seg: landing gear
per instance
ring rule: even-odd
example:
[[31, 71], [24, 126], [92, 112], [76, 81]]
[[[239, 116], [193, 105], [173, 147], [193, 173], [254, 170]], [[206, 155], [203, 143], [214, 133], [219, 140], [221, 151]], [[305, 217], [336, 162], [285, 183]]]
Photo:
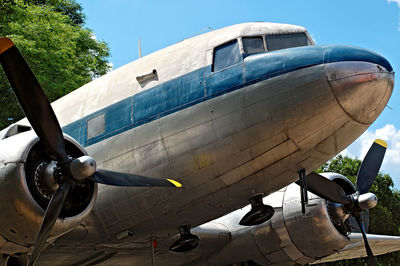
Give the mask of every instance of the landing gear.
[[169, 249], [170, 251], [180, 253], [187, 252], [192, 250], [198, 246], [200, 239], [197, 235], [193, 235], [190, 231], [190, 225], [185, 225], [178, 228], [180, 233], [180, 238], [171, 245]]
[[308, 198], [307, 181], [307, 177], [305, 173], [305, 169], [302, 169], [299, 173], [299, 179], [298, 183], [300, 186], [301, 199], [302, 213], [305, 214], [305, 207], [308, 206]]
[[263, 194], [256, 194], [249, 199], [252, 209], [243, 217], [239, 223], [240, 225], [249, 226], [258, 225], [263, 223], [267, 221], [272, 217], [274, 213], [274, 209], [273, 207], [268, 205], [264, 205], [262, 201], [263, 197]]

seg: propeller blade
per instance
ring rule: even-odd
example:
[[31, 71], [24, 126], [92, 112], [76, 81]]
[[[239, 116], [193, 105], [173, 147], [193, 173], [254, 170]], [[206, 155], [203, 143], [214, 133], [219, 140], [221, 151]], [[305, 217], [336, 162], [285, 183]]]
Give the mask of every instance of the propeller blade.
[[317, 195], [322, 198], [326, 199], [330, 201], [340, 203], [345, 205], [353, 203], [349, 197], [348, 197], [341, 187], [334, 182], [312, 171], [307, 177], [307, 189], [311, 192]]
[[39, 257], [43, 250], [46, 241], [62, 209], [67, 195], [71, 185], [67, 182], [63, 182], [54, 194], [51, 199], [48, 206], [43, 220], [42, 225], [37, 238], [32, 254], [29, 264], [29, 266], [34, 266], [39, 258]]
[[367, 255], [368, 257], [368, 265], [371, 266], [377, 266], [377, 263], [372, 251], [369, 244], [366, 234], [365, 229], [361, 215], [357, 214], [358, 215], [353, 215], [355, 218], [360, 228], [363, 238]]
[[65, 145], [63, 135], [59, 124], [55, 114], [42, 88], [21, 54], [12, 41], [8, 38], [2, 37], [0, 40], [0, 61], [3, 67], [16, 96], [31, 125], [41, 141], [49, 152], [55, 156], [59, 162], [63, 162], [67, 161], [68, 157], [65, 151]]
[[364, 159], [360, 167], [357, 178], [356, 190], [361, 194], [367, 193], [371, 187], [378, 173], [380, 168], [386, 151], [387, 145], [385, 141], [378, 139], [377, 138], [371, 146]]
[[119, 186], [142, 187], [183, 187], [180, 183], [174, 180], [170, 179], [160, 179], [131, 174], [99, 169], [92, 177], [95, 182], [104, 184], [108, 185]]

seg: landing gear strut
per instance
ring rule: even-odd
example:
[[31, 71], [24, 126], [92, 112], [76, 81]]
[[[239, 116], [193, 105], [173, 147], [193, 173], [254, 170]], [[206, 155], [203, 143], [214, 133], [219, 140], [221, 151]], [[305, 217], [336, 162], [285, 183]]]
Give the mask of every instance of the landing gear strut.
[[192, 250], [198, 246], [200, 239], [197, 235], [193, 235], [190, 231], [190, 225], [185, 225], [178, 228], [178, 229], [180, 233], [180, 238], [171, 245], [169, 249], [170, 251], [179, 253], [191, 251]]
[[305, 214], [305, 207], [308, 206], [308, 198], [307, 181], [307, 177], [305, 173], [305, 169], [302, 169], [299, 173], [299, 179], [298, 183], [300, 186], [301, 199], [302, 213]]
[[273, 207], [268, 205], [264, 205], [262, 200], [263, 198], [263, 194], [256, 194], [249, 199], [252, 209], [243, 217], [239, 223], [241, 225], [247, 226], [258, 225], [263, 223], [267, 221], [272, 217], [274, 213], [274, 209]]

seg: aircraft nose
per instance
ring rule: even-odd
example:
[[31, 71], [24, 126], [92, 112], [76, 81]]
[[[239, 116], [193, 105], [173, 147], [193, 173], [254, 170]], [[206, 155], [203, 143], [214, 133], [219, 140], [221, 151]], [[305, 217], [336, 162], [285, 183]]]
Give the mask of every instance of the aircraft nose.
[[[332, 89], [333, 94], [342, 108], [353, 120], [363, 124], [370, 124], [378, 117], [387, 103], [392, 93], [394, 85], [394, 73], [390, 64], [385, 58], [373, 52], [359, 48], [345, 47], [347, 48], [340, 47], [337, 51], [330, 49], [328, 54], [325, 54], [325, 71], [327, 79]], [[338, 55], [343, 56], [343, 61], [338, 59]], [[332, 63], [328, 62], [335, 57]]]

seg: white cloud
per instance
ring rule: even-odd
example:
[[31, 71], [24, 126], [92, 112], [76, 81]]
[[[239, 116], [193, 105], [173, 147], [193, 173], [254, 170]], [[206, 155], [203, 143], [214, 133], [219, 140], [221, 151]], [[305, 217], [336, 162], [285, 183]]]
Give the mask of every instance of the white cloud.
[[346, 149], [339, 153], [343, 156], [354, 157], [352, 158], [356, 157], [347, 147]]
[[388, 3], [394, 2], [395, 4], [396, 2], [399, 7], [400, 9], [400, 0], [388, 0]]
[[[391, 2], [397, 3], [397, 4], [400, 9], [400, 0], [388, 0], [389, 5]], [[399, 15], [398, 29], [400, 32], [400, 15]]]
[[114, 69], [114, 64], [112, 62], [108, 62], [107, 64], [109, 67], [109, 69], [107, 73], [112, 72]]
[[396, 128], [393, 124], [388, 124], [381, 128], [377, 129], [374, 131], [368, 130], [362, 135], [352, 144], [340, 154], [362, 159], [365, 155], [376, 138], [377, 139], [382, 139], [387, 142], [388, 146], [382, 166], [381, 171], [390, 175], [393, 179], [396, 187], [400, 189], [400, 129]]

